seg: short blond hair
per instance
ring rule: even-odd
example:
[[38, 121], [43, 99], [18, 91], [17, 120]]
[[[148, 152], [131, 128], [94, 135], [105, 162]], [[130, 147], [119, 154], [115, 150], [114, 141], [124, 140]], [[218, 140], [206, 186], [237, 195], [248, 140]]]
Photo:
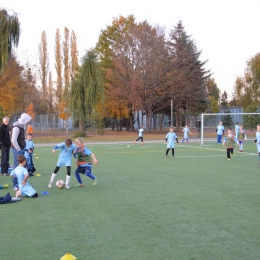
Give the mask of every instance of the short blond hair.
[[79, 137], [75, 140], [75, 143], [79, 143], [84, 144], [84, 142], [83, 138]]

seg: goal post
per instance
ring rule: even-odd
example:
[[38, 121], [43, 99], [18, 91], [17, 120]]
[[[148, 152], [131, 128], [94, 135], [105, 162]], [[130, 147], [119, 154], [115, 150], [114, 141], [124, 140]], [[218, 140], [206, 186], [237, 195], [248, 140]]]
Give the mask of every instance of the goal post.
[[[219, 117], [223, 116], [227, 116], [244, 115], [259, 115], [260, 117], [260, 113], [208, 113], [204, 114], [201, 114], [201, 129], [200, 136], [201, 140], [200, 141], [202, 146], [204, 142], [204, 134], [205, 122], [205, 118], [208, 116], [219, 116]], [[218, 120], [221, 121], [221, 118]], [[241, 123], [243, 124], [244, 123], [240, 122]], [[259, 123], [260, 125], [260, 120]], [[216, 124], [215, 126], [217, 126]]]

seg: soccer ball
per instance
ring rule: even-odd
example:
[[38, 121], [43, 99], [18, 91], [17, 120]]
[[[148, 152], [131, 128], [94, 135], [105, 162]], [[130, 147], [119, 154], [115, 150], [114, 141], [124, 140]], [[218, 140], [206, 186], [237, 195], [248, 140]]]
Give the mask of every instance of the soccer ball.
[[58, 180], [56, 183], [56, 187], [59, 189], [60, 189], [64, 188], [65, 184], [66, 183], [62, 180]]

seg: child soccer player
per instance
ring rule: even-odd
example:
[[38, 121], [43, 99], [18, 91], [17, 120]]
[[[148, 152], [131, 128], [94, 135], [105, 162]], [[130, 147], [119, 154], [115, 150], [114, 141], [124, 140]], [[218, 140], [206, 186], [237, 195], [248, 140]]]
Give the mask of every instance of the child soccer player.
[[65, 166], [67, 167], [67, 172], [65, 185], [66, 189], [70, 189], [69, 182], [70, 184], [71, 166], [71, 155], [74, 154], [75, 159], [76, 157], [74, 153], [76, 152], [76, 148], [71, 139], [66, 139], [65, 142], [63, 142], [59, 144], [56, 145], [52, 151], [53, 154], [57, 152], [56, 151], [57, 149], [61, 149], [61, 150], [56, 167], [53, 173], [52, 174], [48, 187], [51, 188], [57, 174], [60, 168], [60, 167]]
[[19, 164], [10, 174], [10, 176], [16, 176], [18, 181], [18, 189], [16, 192], [16, 197], [20, 196], [20, 195], [28, 197], [34, 198], [38, 197], [38, 194], [32, 187], [29, 183], [28, 181], [29, 175], [27, 169], [25, 168], [26, 162], [27, 164], [26, 157], [22, 155], [19, 155], [17, 159]]
[[228, 133], [226, 137], [224, 138], [223, 145], [226, 146], [227, 152], [227, 157], [229, 162], [231, 158], [230, 156], [230, 152], [233, 156], [233, 151], [234, 147], [233, 146], [235, 142], [235, 138], [233, 134], [231, 129], [228, 129]]
[[142, 127], [137, 131], [139, 132], [139, 136], [134, 142], [135, 145], [137, 141], [141, 139], [142, 145], [144, 144], [143, 140], [143, 136], [144, 128]]
[[168, 157], [168, 153], [171, 148], [172, 150], [172, 156], [174, 159], [174, 142], [175, 138], [178, 144], [178, 140], [177, 136], [173, 130], [173, 127], [170, 127], [170, 132], [167, 133], [165, 137], [165, 139], [167, 143], [166, 157]]
[[82, 187], [84, 186], [81, 179], [80, 174], [84, 174], [93, 180], [93, 185], [95, 185], [97, 184], [97, 180], [96, 176], [93, 175], [91, 171], [92, 169], [92, 159], [95, 164], [98, 164], [98, 161], [95, 156], [89, 149], [84, 146], [84, 142], [82, 138], [77, 138], [75, 142], [77, 146], [76, 152], [77, 156], [76, 163], [78, 167], [77, 168], [75, 172], [75, 175], [77, 179], [78, 183], [78, 184], [75, 185], [78, 187]]
[[219, 121], [219, 124], [216, 129], [217, 139], [217, 143], [220, 144], [221, 144], [222, 139], [222, 135], [224, 135], [224, 126], [222, 125], [222, 121]]
[[239, 152], [242, 152], [243, 150], [243, 146], [245, 139], [246, 141], [246, 136], [245, 132], [243, 128], [243, 125], [241, 125], [240, 124], [239, 129], [237, 136], [239, 147]]
[[260, 124], [257, 125], [256, 138], [254, 142], [257, 144], [257, 148], [259, 156], [258, 158], [259, 166], [260, 168]]
[[236, 137], [238, 137], [238, 134], [240, 129], [239, 122], [236, 122], [235, 131]]
[[24, 156], [25, 156], [27, 161], [26, 168], [29, 174], [29, 176], [33, 176], [33, 174], [36, 170], [33, 163], [33, 155], [34, 147], [34, 143], [32, 139], [32, 135], [31, 133], [27, 133], [27, 137], [25, 150]]
[[189, 143], [188, 139], [188, 135], [189, 133], [192, 134], [189, 129], [187, 123], [183, 129], [184, 135], [184, 139], [183, 137], [182, 144], [186, 139], [187, 143]]

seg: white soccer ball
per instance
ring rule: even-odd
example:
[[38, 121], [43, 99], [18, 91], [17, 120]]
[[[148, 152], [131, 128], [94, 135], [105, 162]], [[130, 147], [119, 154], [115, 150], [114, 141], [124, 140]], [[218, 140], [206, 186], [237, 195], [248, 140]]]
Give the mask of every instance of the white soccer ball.
[[66, 183], [62, 180], [58, 180], [56, 183], [56, 187], [59, 189], [60, 189], [64, 188], [65, 184]]

